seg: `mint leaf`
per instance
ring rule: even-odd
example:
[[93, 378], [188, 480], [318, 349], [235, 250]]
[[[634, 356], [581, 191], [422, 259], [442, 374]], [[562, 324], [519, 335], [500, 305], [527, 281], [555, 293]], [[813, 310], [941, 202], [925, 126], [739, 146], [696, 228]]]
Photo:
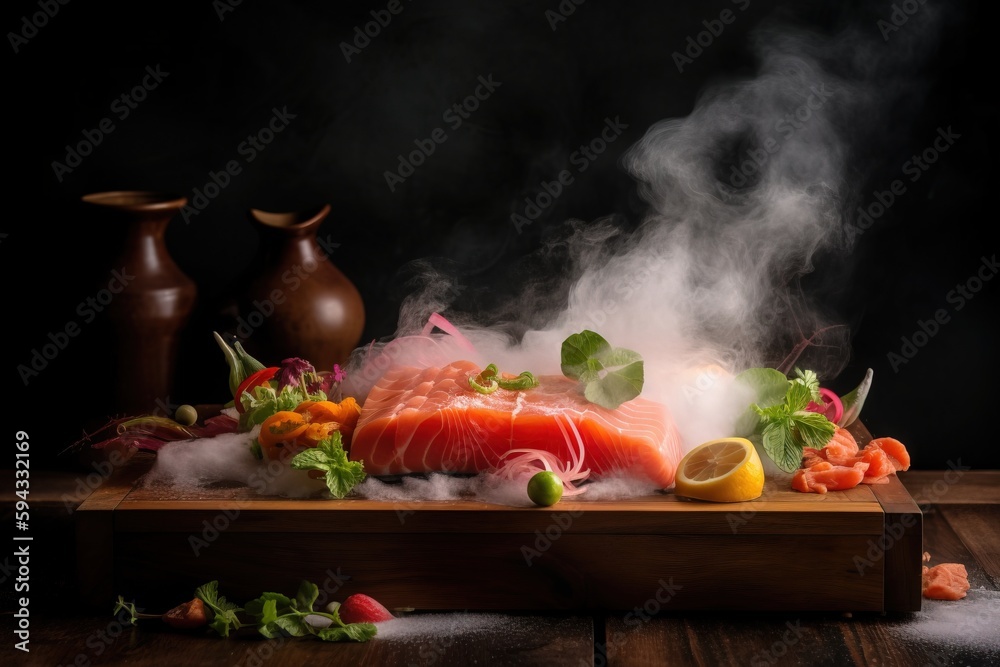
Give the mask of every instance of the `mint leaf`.
[[791, 415], [791, 420], [794, 426], [795, 431], [805, 446], [821, 449], [828, 444], [835, 432], [836, 426], [820, 413], [802, 411]]
[[584, 396], [591, 402], [609, 409], [616, 409], [623, 403], [640, 395], [644, 381], [644, 370], [642, 358], [637, 352], [623, 348], [614, 348], [602, 337], [593, 331], [585, 330], [580, 333], [571, 335], [563, 342], [561, 352], [561, 368], [565, 376], [578, 380], [584, 385]]
[[318, 586], [308, 581], [302, 581], [295, 599], [298, 611], [312, 612], [313, 605], [318, 598]]
[[[355, 624], [345, 625], [336, 612], [330, 613], [313, 611], [312, 608], [318, 597], [318, 587], [311, 582], [302, 581], [294, 599], [275, 593], [265, 593], [258, 598], [246, 604], [246, 612], [255, 618], [258, 632], [267, 638], [314, 636], [325, 641], [340, 641], [345, 640], [366, 641], [377, 634], [372, 624]], [[331, 620], [331, 626], [327, 628], [317, 628], [306, 621], [306, 617], [311, 615], [320, 616]]]
[[795, 441], [789, 420], [785, 418], [780, 420], [771, 421], [763, 428], [762, 441], [764, 450], [780, 469], [786, 472], [792, 472], [800, 466], [802, 454], [802, 446]]
[[377, 635], [377, 629], [375, 625], [371, 623], [354, 623], [341, 626], [333, 625], [329, 627], [316, 630], [315, 633], [318, 638], [324, 641], [330, 641], [334, 642], [339, 641], [350, 640], [360, 642], [365, 642]]
[[793, 381], [788, 386], [787, 392], [785, 397], [784, 406], [787, 410], [786, 414], [790, 415], [795, 412], [804, 410], [812, 399], [812, 395], [808, 386], [801, 382]]
[[808, 388], [810, 393], [810, 400], [820, 404], [821, 401], [820, 390], [820, 383], [817, 375], [814, 371], [806, 370], [804, 371], [796, 368], [794, 370], [796, 377], [792, 382], [799, 383]]
[[347, 455], [342, 446], [341, 433], [337, 431], [321, 441], [317, 447], [304, 450], [295, 456], [291, 461], [291, 468], [302, 470], [320, 470], [326, 472], [325, 480], [332, 497], [342, 499], [359, 483], [365, 479], [364, 465], [362, 461], [349, 461]]
[[224, 596], [218, 596], [218, 581], [212, 581], [197, 588], [195, 592], [195, 597], [200, 598], [213, 613], [213, 617], [208, 626], [224, 637], [228, 637], [230, 629], [239, 629], [242, 625], [237, 616], [236, 612], [244, 610], [229, 601]]
[[244, 609], [247, 614], [254, 617], [262, 617], [265, 613], [265, 608], [268, 602], [274, 603], [274, 609], [279, 607], [286, 608], [290, 607], [291, 600], [286, 596], [278, 593], [270, 592], [265, 592], [259, 597], [246, 603]]

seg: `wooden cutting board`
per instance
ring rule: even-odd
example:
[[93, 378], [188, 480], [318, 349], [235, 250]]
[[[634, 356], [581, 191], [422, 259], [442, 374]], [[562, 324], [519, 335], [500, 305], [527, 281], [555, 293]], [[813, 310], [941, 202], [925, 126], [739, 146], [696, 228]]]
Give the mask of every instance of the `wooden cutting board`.
[[[202, 583], [218, 579], [223, 595], [242, 601], [269, 590], [293, 594], [302, 578], [318, 584], [325, 599], [340, 600], [355, 592], [368, 593], [389, 607], [428, 610], [614, 610], [651, 615], [663, 610], [874, 611], [916, 611], [921, 603], [922, 513], [896, 476], [889, 483], [818, 495], [790, 491], [790, 476], [770, 475], [762, 497], [752, 502], [725, 504], [686, 501], [666, 492], [624, 501], [562, 501], [551, 508], [516, 508], [471, 500], [414, 502], [268, 498], [247, 487], [180, 491], [141, 485], [142, 476], [153, 463], [152, 455], [135, 455], [86, 500], [77, 511], [78, 566], [83, 598], [103, 609], [119, 595], [153, 604], [176, 605]], [[871, 437], [860, 423], [851, 428], [862, 445]]]

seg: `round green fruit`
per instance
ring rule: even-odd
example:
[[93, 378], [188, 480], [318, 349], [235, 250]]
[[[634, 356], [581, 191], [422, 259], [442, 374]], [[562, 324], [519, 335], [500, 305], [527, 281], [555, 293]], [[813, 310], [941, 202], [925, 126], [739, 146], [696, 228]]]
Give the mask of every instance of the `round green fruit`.
[[563, 494], [563, 484], [560, 478], [554, 473], [550, 471], [542, 471], [535, 474], [529, 481], [527, 487], [528, 497], [537, 505], [545, 507], [551, 506], [559, 502]]

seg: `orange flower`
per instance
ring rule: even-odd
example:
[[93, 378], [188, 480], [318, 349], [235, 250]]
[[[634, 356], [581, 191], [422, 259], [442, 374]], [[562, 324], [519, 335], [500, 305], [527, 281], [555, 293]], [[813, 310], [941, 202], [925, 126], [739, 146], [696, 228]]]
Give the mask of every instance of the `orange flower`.
[[285, 461], [304, 449], [313, 447], [336, 431], [340, 431], [345, 450], [348, 446], [360, 413], [360, 407], [352, 396], [338, 403], [327, 401], [304, 401], [297, 406], [294, 411], [280, 411], [269, 417], [262, 424], [258, 439], [265, 459]]

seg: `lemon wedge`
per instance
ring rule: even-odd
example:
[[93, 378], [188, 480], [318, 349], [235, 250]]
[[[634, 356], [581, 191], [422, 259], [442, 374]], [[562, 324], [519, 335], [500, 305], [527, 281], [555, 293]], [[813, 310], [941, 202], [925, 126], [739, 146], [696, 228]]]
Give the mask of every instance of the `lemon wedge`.
[[745, 438], [731, 437], [710, 441], [699, 445], [686, 454], [680, 462], [675, 482], [675, 494], [682, 497], [718, 502], [737, 502], [753, 500], [762, 494], [765, 478], [761, 460], [753, 444]]

